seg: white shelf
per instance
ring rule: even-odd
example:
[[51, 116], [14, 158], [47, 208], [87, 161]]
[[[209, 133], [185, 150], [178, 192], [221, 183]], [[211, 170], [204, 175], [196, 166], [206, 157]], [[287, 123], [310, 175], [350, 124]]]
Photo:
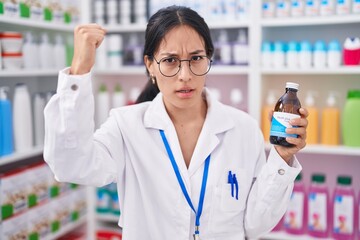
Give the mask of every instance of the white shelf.
[[42, 21], [43, 20], [36, 21], [31, 19], [16, 17], [0, 16], [0, 23], [4, 23], [12, 25], [15, 25], [23, 27], [27, 27], [43, 29], [48, 30], [60, 31], [69, 32], [73, 32], [74, 26], [75, 25], [71, 25], [63, 23], [50, 22]]
[[0, 157], [0, 166], [11, 163], [16, 162], [23, 159], [28, 158], [39, 155], [43, 153], [43, 146], [39, 147], [36, 147], [27, 151], [23, 152], [16, 153], [6, 156]]
[[45, 240], [55, 240], [72, 231], [76, 229], [82, 225], [82, 224], [86, 223], [87, 219], [85, 215], [84, 217], [82, 217], [76, 221], [72, 223], [68, 224], [63, 227], [61, 227], [59, 231], [45, 238]]
[[[104, 27], [107, 31], [109, 33], [116, 33], [137, 32], [145, 32], [146, 28], [146, 23], [142, 24], [137, 24], [117, 25], [104, 25]], [[225, 22], [221, 21], [215, 22], [209, 22], [208, 26], [209, 26], [210, 29], [220, 29], [241, 28], [247, 28], [250, 26], [249, 21], [245, 20], [240, 20], [238, 21], [233, 21]]]
[[295, 69], [288, 69], [284, 68], [280, 69], [270, 68], [263, 68], [260, 72], [264, 75], [316, 75], [343, 75], [348, 74], [346, 75], [360, 74], [360, 66], [340, 66], [342, 67], [334, 68], [326, 68], [318, 69], [314, 68], [304, 69], [299, 68]]
[[291, 235], [284, 232], [272, 232], [268, 234], [267, 234], [259, 239], [264, 240], [315, 240], [319, 239], [324, 240], [334, 240], [331, 238], [317, 238], [311, 237], [308, 235]]
[[99, 221], [108, 222], [117, 223], [119, 219], [119, 216], [114, 214], [108, 213], [96, 213], [96, 219]]
[[21, 69], [19, 70], [0, 70], [0, 77], [31, 77], [50, 76], [57, 76], [59, 72], [60, 71], [56, 69], [48, 70], [31, 70]]
[[334, 16], [330, 16], [308, 17], [302, 17], [298, 18], [294, 17], [282, 18], [266, 18], [261, 20], [261, 26], [266, 27], [282, 27], [295, 26], [318, 25], [328, 25], [341, 24], [360, 23], [360, 15], [345, 15], [341, 16], [333, 15]]
[[[125, 67], [120, 67], [117, 69], [113, 69], [99, 70], [95, 69], [94, 72], [97, 75], [107, 76], [118, 75], [144, 75], [146, 74], [146, 70], [145, 66], [123, 66]], [[227, 66], [213, 65], [210, 70], [208, 74], [211, 75], [224, 75], [243, 74], [248, 74], [249, 72], [249, 67], [245, 66]]]
[[[335, 146], [315, 145], [306, 145], [305, 149], [300, 150], [300, 153], [320, 154], [326, 154], [341, 155], [356, 156], [360, 156], [360, 147], [355, 147], [339, 146]], [[268, 150], [273, 146], [269, 143], [266, 144], [266, 149]]]

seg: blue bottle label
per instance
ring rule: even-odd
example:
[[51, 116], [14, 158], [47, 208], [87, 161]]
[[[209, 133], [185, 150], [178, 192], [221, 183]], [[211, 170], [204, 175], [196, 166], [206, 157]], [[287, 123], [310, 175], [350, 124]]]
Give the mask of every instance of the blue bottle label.
[[297, 138], [297, 135], [295, 134], [290, 134], [286, 133], [286, 128], [290, 128], [293, 127], [289, 124], [290, 120], [294, 119], [295, 118], [299, 118], [300, 116], [296, 114], [287, 113], [281, 112], [274, 112], [272, 119], [271, 126], [270, 134], [271, 136], [284, 137], [290, 137]]

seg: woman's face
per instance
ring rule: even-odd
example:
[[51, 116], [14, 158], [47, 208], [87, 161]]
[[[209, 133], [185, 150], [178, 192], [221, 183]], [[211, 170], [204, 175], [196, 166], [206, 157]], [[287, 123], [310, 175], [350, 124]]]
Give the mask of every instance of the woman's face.
[[[174, 76], [170, 77], [166, 77], [160, 72], [159, 67], [156, 61], [150, 61], [145, 56], [145, 63], [150, 74], [156, 77], [157, 84], [163, 95], [163, 98], [166, 106], [170, 106], [178, 108], [188, 108], [202, 102], [202, 93], [205, 82], [205, 75], [201, 76], [198, 76], [192, 73], [189, 67], [189, 62], [185, 61], [181, 62], [181, 67], [178, 73]], [[176, 58], [183, 60], [198, 59], [198, 56], [206, 56], [205, 45], [203, 38], [192, 28], [186, 25], [182, 25], [174, 28], [167, 33], [162, 40], [157, 51], [154, 55], [155, 59], [159, 62], [162, 58], [169, 58], [165, 61], [174, 61], [171, 59]]]

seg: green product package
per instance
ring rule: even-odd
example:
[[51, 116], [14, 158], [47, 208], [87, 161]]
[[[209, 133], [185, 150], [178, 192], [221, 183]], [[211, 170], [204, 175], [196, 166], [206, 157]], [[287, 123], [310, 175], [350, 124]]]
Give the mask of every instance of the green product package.
[[347, 100], [344, 107], [342, 123], [343, 141], [345, 146], [358, 147], [360, 147], [360, 94], [360, 90], [349, 90], [348, 93]]

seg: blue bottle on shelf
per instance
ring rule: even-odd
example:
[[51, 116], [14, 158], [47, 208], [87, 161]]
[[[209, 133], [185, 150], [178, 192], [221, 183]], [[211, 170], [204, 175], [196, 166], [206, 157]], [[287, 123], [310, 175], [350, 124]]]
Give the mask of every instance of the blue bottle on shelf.
[[0, 90], [0, 157], [7, 155], [12, 154], [14, 149], [13, 146], [13, 133], [12, 118], [12, 114], [11, 103], [7, 96], [8, 87], [1, 87]]

